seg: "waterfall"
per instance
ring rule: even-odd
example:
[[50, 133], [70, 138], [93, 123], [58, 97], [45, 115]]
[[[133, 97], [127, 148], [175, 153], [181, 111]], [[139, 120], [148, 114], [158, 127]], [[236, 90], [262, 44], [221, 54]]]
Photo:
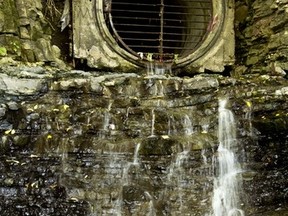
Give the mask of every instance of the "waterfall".
[[175, 123], [176, 122], [173, 115], [171, 116], [169, 116], [168, 123], [168, 129], [167, 134], [170, 135], [168, 136], [173, 135], [177, 133], [177, 129]]
[[103, 123], [102, 132], [100, 132], [100, 137], [104, 139], [107, 135], [109, 130], [113, 130], [115, 129], [115, 125], [111, 123], [110, 124], [111, 119], [111, 115], [110, 113], [112, 105], [112, 103], [110, 100], [107, 108], [107, 110], [106, 108], [104, 112]]
[[219, 108], [218, 137], [219, 143], [218, 152], [218, 156], [216, 164], [216, 169], [218, 173], [214, 180], [214, 193], [212, 202], [213, 212], [212, 216], [244, 216], [244, 211], [239, 208], [239, 193], [240, 177], [238, 174], [242, 171], [235, 155], [235, 148], [237, 147], [236, 132], [236, 126], [233, 114], [230, 110], [226, 109], [227, 100], [219, 100]]
[[247, 134], [251, 137], [253, 137], [253, 133], [252, 120], [252, 103], [250, 101], [246, 101], [246, 104], [247, 106], [245, 110], [246, 110], [245, 115], [245, 117], [244, 117], [247, 121], [249, 129], [249, 132], [248, 130], [249, 134]]
[[184, 164], [188, 162], [187, 161], [189, 157], [189, 151], [184, 150], [184, 151], [181, 152], [177, 154], [175, 161], [169, 166], [167, 178], [167, 184], [171, 186], [173, 186], [174, 189], [173, 190], [177, 191], [177, 201], [179, 205], [178, 208], [179, 212], [182, 212], [183, 210], [183, 204], [184, 200], [183, 199], [184, 193], [184, 189], [186, 186], [185, 175]]
[[122, 175], [119, 186], [119, 195], [117, 199], [113, 204], [113, 208], [112, 211], [113, 215], [120, 216], [122, 215], [123, 196], [123, 190], [124, 186], [126, 186], [130, 184], [129, 173], [129, 171], [132, 166], [137, 167], [139, 167], [139, 155], [140, 143], [139, 143], [135, 145], [135, 148], [133, 158], [133, 162], [128, 162], [123, 166]]
[[138, 159], [139, 161], [138, 156], [141, 143], [138, 143], [135, 148], [134, 155], [133, 163], [134, 165], [138, 165], [139, 164]]
[[153, 108], [151, 111], [151, 118], [152, 116], [151, 123], [151, 133], [149, 137], [155, 137], [154, 130], [155, 132], [155, 113]]
[[172, 72], [172, 65], [170, 64], [161, 64], [150, 61], [146, 64], [147, 71], [147, 75], [160, 75], [171, 74]]
[[148, 212], [146, 215], [147, 216], [156, 216], [155, 207], [154, 208], [153, 198], [148, 191], [145, 191], [144, 194], [145, 197], [149, 199]]
[[190, 135], [193, 134], [193, 128], [192, 123], [189, 116], [186, 114], [185, 115], [183, 121], [184, 134], [186, 135]]

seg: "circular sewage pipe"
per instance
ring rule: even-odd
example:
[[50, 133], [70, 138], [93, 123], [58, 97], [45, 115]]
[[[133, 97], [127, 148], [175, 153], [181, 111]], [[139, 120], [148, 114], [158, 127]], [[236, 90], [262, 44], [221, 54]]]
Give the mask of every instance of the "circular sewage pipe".
[[173, 65], [173, 67], [182, 67], [196, 60], [202, 56], [211, 48], [221, 32], [225, 18], [225, 0], [216, 3], [212, 0], [147, 0], [143, 1], [129, 0], [104, 0], [96, 2], [95, 8], [102, 8], [102, 13], [96, 13], [96, 21], [104, 40], [110, 44], [111, 49], [120, 55], [125, 59], [139, 66], [143, 66], [148, 62], [165, 63]]

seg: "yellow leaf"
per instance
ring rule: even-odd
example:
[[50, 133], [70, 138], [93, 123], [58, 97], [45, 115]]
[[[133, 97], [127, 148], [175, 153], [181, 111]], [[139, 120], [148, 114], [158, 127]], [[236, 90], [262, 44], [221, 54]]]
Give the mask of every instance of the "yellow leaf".
[[73, 128], [71, 126], [66, 129], [67, 132], [71, 130]]
[[246, 101], [246, 105], [250, 108], [252, 105], [253, 104], [249, 101]]
[[48, 134], [46, 139], [52, 139], [52, 135], [50, 134]]
[[39, 157], [40, 156], [32, 154], [28, 157], [33, 158]]
[[7, 135], [11, 133], [12, 129], [8, 130], [7, 129], [4, 133], [6, 134], [4, 135]]
[[69, 105], [64, 104], [63, 107], [64, 110], [67, 110], [69, 107]]
[[167, 135], [162, 135], [162, 138], [165, 139], [169, 139], [169, 136]]

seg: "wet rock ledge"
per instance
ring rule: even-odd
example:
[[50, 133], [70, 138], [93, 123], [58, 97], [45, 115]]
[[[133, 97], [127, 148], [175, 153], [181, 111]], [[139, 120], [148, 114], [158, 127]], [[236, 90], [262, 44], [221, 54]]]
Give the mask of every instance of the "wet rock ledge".
[[217, 147], [218, 98], [227, 97], [230, 101], [230, 109], [235, 113], [238, 129], [237, 133], [240, 146], [238, 151], [239, 159], [245, 171], [242, 176], [243, 180], [242, 206], [247, 215], [272, 215], [271, 212], [287, 212], [286, 191], [288, 187], [287, 158], [287, 105], [288, 88], [287, 81], [281, 74], [267, 75], [249, 75], [226, 77], [216, 74], [203, 74], [192, 77], [180, 77], [126, 73], [122, 74], [94, 72], [86, 72], [78, 70], [65, 71], [50, 67], [21, 65], [15, 66], [4, 65], [0, 67], [0, 108], [1, 152], [0, 199], [2, 199], [0, 206], [5, 215], [94, 215], [112, 215], [120, 211], [125, 215], [147, 215], [151, 211], [159, 215], [204, 215], [210, 211], [206, 206], [211, 206], [211, 198], [213, 186], [213, 156]]

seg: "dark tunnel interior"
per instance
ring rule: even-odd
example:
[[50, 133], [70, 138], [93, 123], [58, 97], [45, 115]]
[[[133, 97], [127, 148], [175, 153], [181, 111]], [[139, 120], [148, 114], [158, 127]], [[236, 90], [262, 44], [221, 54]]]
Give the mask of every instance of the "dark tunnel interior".
[[145, 58], [149, 55], [153, 60], [160, 61], [170, 61], [179, 57], [184, 57], [194, 51], [201, 43], [207, 34], [212, 15], [212, 4], [211, 0], [144, 0], [116, 0], [108, 1], [104, 5], [104, 14], [107, 26], [111, 34], [122, 48], [135, 55], [141, 54]]

